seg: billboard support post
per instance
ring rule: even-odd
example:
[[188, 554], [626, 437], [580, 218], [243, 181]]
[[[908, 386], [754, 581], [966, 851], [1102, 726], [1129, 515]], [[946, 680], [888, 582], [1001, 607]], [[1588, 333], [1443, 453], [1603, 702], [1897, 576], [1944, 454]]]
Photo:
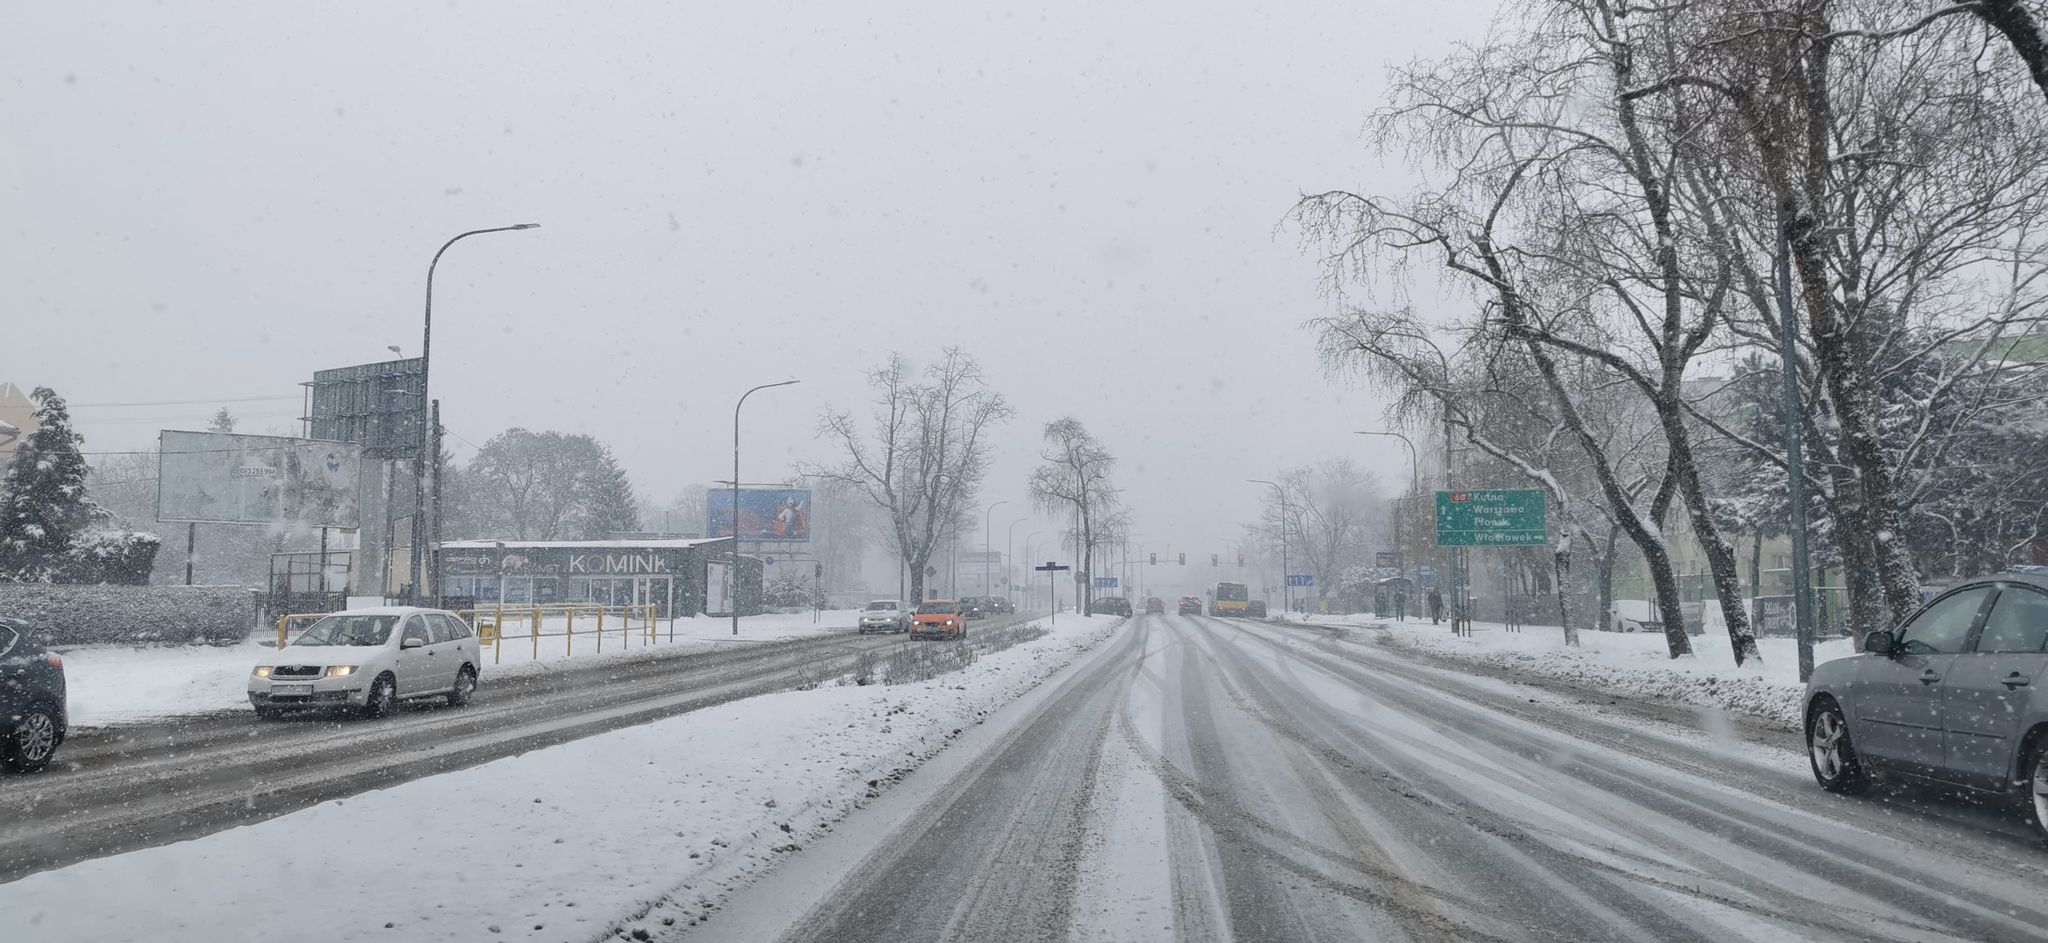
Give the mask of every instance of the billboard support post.
[[196, 522], [188, 522], [185, 570], [185, 586], [193, 585], [193, 567], [196, 538]]

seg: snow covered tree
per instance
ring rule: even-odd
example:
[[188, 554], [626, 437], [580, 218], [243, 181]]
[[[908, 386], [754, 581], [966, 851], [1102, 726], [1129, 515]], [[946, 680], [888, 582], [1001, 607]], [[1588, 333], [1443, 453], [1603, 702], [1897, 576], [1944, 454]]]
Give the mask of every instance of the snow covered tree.
[[638, 509], [630, 480], [608, 448], [598, 444], [595, 456], [585, 475], [579, 531], [582, 539], [604, 539], [614, 534], [639, 531]]
[[63, 575], [67, 554], [81, 535], [103, 522], [107, 515], [90, 499], [85, 485], [89, 469], [80, 448], [84, 439], [73, 430], [65, 400], [48, 387], [38, 387], [31, 395], [39, 428], [20, 445], [0, 482], [0, 579], [43, 583]]
[[1384, 539], [1386, 524], [1377, 479], [1348, 459], [1341, 458], [1285, 470], [1278, 475], [1279, 492], [1267, 488], [1258, 527], [1267, 543], [1277, 544], [1284, 532], [1293, 565], [1314, 575], [1318, 600], [1326, 599], [1333, 588], [1338, 588], [1346, 571], [1372, 563], [1373, 545]]
[[513, 428], [489, 439], [465, 467], [444, 472], [444, 510], [453, 525], [483, 530], [474, 536], [508, 537], [523, 540], [568, 539], [572, 533], [592, 540], [618, 530], [638, 529], [631, 483], [606, 448], [589, 435], [542, 432]]
[[226, 407], [220, 407], [208, 422], [208, 431], [216, 433], [233, 433], [238, 420]]
[[1035, 507], [1049, 513], [1070, 515], [1070, 534], [1081, 558], [1078, 574], [1091, 577], [1081, 584], [1081, 611], [1087, 612], [1093, 598], [1093, 562], [1096, 549], [1122, 537], [1105, 526], [1117, 507], [1118, 495], [1109, 478], [1117, 460], [1075, 417], [1065, 416], [1048, 423], [1043, 430], [1045, 447], [1041, 454], [1042, 465], [1032, 473], [1028, 485]]
[[969, 353], [951, 346], [917, 378], [902, 354], [892, 354], [887, 362], [869, 372], [873, 429], [864, 435], [850, 412], [825, 412], [820, 419], [820, 435], [833, 441], [847, 456], [838, 464], [803, 467], [801, 475], [842, 482], [884, 513], [900, 563], [909, 571], [911, 599], [924, 599], [925, 573], [941, 541], [961, 528], [967, 507], [990, 464], [989, 429], [1013, 413], [1001, 395], [987, 388], [981, 368]]

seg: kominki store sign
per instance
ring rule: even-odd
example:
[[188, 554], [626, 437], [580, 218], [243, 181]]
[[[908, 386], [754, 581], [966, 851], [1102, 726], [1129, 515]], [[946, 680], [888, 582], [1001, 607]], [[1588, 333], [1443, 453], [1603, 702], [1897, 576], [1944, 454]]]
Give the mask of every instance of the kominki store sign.
[[578, 553], [571, 556], [568, 565], [568, 573], [572, 575], [641, 575], [666, 574], [670, 572], [668, 560], [653, 552], [635, 553]]

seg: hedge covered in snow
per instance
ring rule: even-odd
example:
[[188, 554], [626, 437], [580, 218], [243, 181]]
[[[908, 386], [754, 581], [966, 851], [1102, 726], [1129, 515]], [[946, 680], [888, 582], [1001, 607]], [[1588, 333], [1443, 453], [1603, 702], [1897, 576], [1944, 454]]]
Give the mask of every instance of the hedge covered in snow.
[[112, 643], [233, 643], [245, 640], [258, 621], [257, 594], [245, 588], [229, 586], [170, 586], [80, 585], [0, 582], [0, 614], [26, 621], [47, 644], [64, 645]]

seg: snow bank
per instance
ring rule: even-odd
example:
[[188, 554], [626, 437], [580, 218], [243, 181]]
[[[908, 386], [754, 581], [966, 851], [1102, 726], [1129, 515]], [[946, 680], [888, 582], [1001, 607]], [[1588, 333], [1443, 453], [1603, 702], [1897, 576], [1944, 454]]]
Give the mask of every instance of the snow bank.
[[627, 924], [686, 924], [701, 920], [728, 890], [824, 830], [971, 726], [1106, 638], [1122, 619], [1068, 616], [1047, 636], [980, 658], [963, 671], [904, 686], [831, 686], [752, 698], [319, 805], [290, 815], [185, 842], [89, 861], [0, 885], [0, 911], [36, 941], [213, 941], [256, 928], [298, 927], [322, 941], [459, 940], [589, 940]]
[[[1638, 698], [1734, 711], [1794, 729], [1801, 727], [1804, 684], [1798, 680], [1796, 640], [1785, 638], [1759, 638], [1762, 660], [1737, 668], [1725, 633], [1691, 637], [1695, 653], [1676, 660], [1669, 658], [1661, 633], [1580, 632], [1580, 647], [1566, 647], [1559, 627], [1529, 627], [1510, 633], [1498, 624], [1476, 623], [1472, 637], [1452, 636], [1447, 625], [1432, 625], [1427, 622], [1385, 623], [1356, 616], [1316, 619], [1321, 622], [1385, 628], [1394, 643], [1444, 657], [1476, 662], [1500, 669], [1593, 690]], [[1854, 654], [1850, 639], [1833, 639], [1815, 646], [1816, 663]]]
[[[259, 632], [253, 640], [231, 646], [80, 646], [59, 648], [65, 663], [71, 724], [85, 726], [128, 724], [210, 712], [247, 709], [246, 678], [259, 657], [268, 651], [259, 640], [274, 640], [274, 633]], [[537, 657], [529, 638], [508, 638], [498, 651], [482, 650], [484, 684], [492, 678], [592, 664], [602, 659], [623, 659], [708, 651], [727, 646], [852, 631], [858, 622], [855, 610], [827, 610], [814, 622], [811, 613], [750, 616], [741, 618], [741, 636], [732, 637], [730, 619], [700, 617], [661, 621], [652, 646], [637, 623], [629, 633], [609, 616], [601, 644], [593, 618], [579, 618], [575, 637], [543, 636]], [[565, 632], [566, 619], [546, 619], [546, 632]]]

